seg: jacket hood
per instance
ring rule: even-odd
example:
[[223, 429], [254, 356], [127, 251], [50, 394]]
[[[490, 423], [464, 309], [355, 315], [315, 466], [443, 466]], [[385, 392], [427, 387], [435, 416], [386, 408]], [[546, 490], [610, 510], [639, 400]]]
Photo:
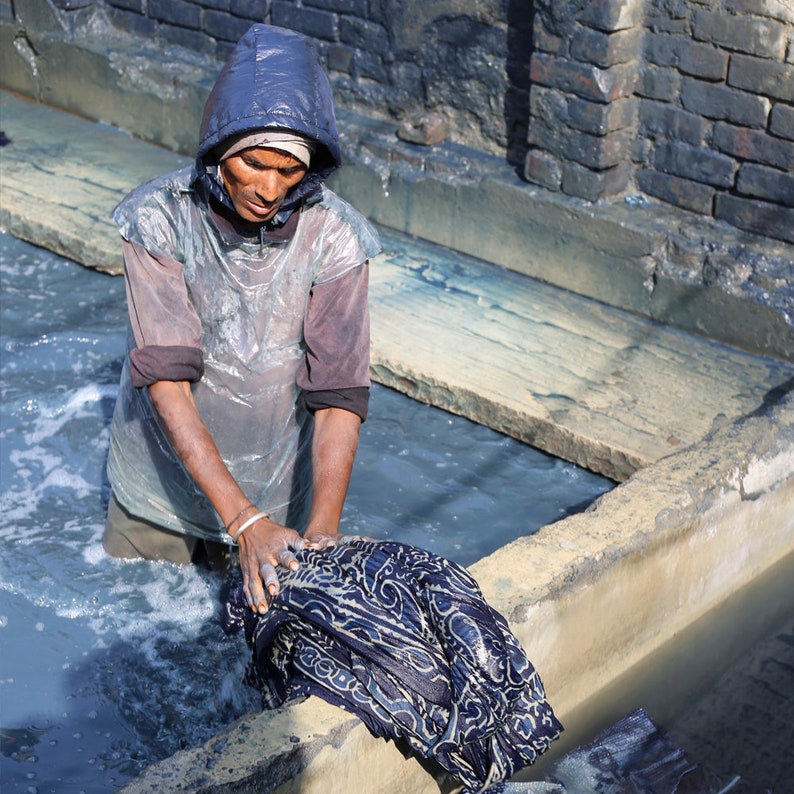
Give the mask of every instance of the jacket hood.
[[341, 164], [341, 160], [331, 86], [312, 40], [291, 30], [255, 23], [239, 41], [221, 72], [206, 102], [200, 132], [196, 163], [196, 182], [227, 207], [233, 209], [228, 195], [216, 177], [217, 167], [216, 147], [226, 139], [267, 127], [273, 127], [299, 132], [315, 140], [319, 144], [305, 178], [291, 191], [273, 223], [281, 226], [300, 203], [318, 193], [319, 186]]

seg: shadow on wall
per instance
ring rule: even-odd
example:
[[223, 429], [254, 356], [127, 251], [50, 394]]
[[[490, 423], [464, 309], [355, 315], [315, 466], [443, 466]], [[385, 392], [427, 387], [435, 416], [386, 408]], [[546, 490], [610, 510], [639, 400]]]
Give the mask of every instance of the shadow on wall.
[[508, 82], [504, 97], [504, 110], [505, 134], [507, 141], [507, 159], [510, 164], [517, 167], [520, 176], [523, 175], [524, 162], [528, 148], [527, 138], [530, 109], [529, 105], [530, 85], [529, 68], [534, 47], [533, 30], [533, 22], [535, 14], [535, 0], [509, 0], [507, 8], [507, 53], [506, 70]]

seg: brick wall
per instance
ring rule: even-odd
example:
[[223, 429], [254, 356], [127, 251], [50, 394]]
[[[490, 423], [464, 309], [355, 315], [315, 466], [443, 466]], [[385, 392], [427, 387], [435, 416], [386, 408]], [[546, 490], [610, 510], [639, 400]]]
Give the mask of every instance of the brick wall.
[[535, 18], [534, 52], [531, 62], [530, 120], [525, 175], [529, 181], [592, 201], [637, 191], [685, 209], [725, 221], [742, 229], [794, 243], [794, 3], [783, 0], [600, 0], [540, 5]]
[[709, 3], [653, 1], [648, 7], [643, 66], [637, 92], [641, 98], [636, 152], [637, 186], [646, 193], [676, 205], [721, 219], [740, 228], [794, 242], [794, 157], [794, 4], [777, 0], [725, 0]]
[[[94, 0], [105, 7], [115, 26], [224, 59], [233, 45], [253, 22], [265, 22], [297, 30], [314, 38], [325, 60], [338, 104], [382, 118], [401, 119], [417, 111], [436, 111], [446, 123], [449, 139], [487, 152], [510, 155], [518, 164], [523, 160], [528, 119], [528, 51], [531, 46], [531, 3], [500, 0], [427, 0], [421, 3], [402, 0]], [[92, 0], [53, 0], [64, 5]]]
[[534, 184], [593, 202], [637, 193], [774, 238], [794, 242], [794, 0], [260, 0], [48, 0], [66, 15], [91, 6], [103, 10], [117, 27], [203, 53], [221, 61], [252, 22], [268, 22], [304, 32], [317, 42], [330, 73], [337, 104], [395, 122], [417, 111], [434, 111], [446, 124], [448, 141], [506, 157]]

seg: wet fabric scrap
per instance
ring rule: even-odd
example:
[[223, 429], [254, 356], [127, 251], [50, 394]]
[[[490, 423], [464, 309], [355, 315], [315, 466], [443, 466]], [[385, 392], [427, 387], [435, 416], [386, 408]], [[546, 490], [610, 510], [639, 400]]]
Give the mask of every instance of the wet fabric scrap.
[[401, 543], [353, 539], [329, 549], [300, 551], [301, 567], [296, 571], [280, 570], [281, 590], [264, 616], [249, 610], [240, 587], [230, 594], [223, 625], [228, 634], [243, 629], [252, 655], [243, 680], [262, 693], [263, 706], [268, 709], [313, 694], [358, 716], [374, 736], [405, 740], [418, 754], [431, 759], [459, 779], [467, 791], [483, 791], [536, 760], [563, 731], [546, 698], [541, 680], [503, 617], [486, 603], [476, 582], [463, 567], [424, 550]]

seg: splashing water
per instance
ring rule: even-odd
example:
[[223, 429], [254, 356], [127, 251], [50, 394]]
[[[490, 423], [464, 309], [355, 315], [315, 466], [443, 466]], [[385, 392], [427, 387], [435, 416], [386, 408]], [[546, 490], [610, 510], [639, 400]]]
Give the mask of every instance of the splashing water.
[[[86, 269], [0, 232], [0, 267], [3, 271], [1, 396], [0, 599], [0, 775], [4, 794], [15, 792], [112, 792], [150, 764], [178, 750], [205, 742], [232, 720], [259, 707], [258, 695], [240, 683], [247, 654], [241, 640], [225, 638], [217, 619], [225, 591], [238, 580], [236, 572], [223, 577], [200, 568], [108, 558], [100, 545], [109, 490], [104, 471], [110, 423], [125, 346], [126, 320], [123, 280]], [[465, 420], [415, 402], [387, 389], [375, 387], [349, 495], [342, 531], [407, 541], [468, 565], [512, 539], [584, 507], [614, 484]]]

